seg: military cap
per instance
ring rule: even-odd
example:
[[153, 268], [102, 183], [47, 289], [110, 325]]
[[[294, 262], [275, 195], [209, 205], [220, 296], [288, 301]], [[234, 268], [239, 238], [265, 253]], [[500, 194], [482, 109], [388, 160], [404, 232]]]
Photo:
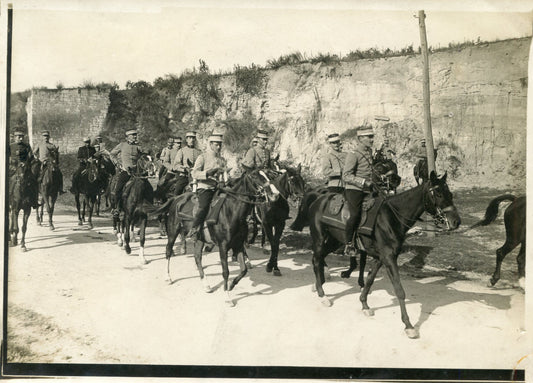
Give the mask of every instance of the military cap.
[[42, 132], [42, 136], [50, 136], [50, 132], [46, 130]]
[[17, 130], [12, 134], [15, 136], [23, 136], [26, 134], [21, 130]]
[[173, 143], [182, 143], [182, 138], [179, 136], [175, 137], [174, 137], [173, 141], [175, 142]]
[[357, 128], [356, 132], [358, 137], [365, 136], [374, 136], [374, 132], [372, 127], [370, 126], [362, 126], [358, 128]]
[[83, 142], [90, 142], [91, 141], [89, 137], [84, 137], [83, 140]]
[[328, 142], [332, 143], [341, 141], [340, 140], [340, 137], [338, 133], [328, 134]]
[[196, 132], [190, 131], [188, 132], [187, 132], [185, 136], [186, 138], [191, 137], [196, 138]]
[[131, 130], [127, 130], [125, 134], [126, 134], [126, 136], [137, 134], [137, 130], [135, 129], [129, 129]]
[[264, 130], [258, 130], [257, 133], [256, 137], [259, 139], [268, 139], [269, 137], [268, 138], [268, 133]]
[[212, 134], [208, 139], [209, 142], [217, 142], [222, 143], [223, 139], [222, 135], [218, 134]]

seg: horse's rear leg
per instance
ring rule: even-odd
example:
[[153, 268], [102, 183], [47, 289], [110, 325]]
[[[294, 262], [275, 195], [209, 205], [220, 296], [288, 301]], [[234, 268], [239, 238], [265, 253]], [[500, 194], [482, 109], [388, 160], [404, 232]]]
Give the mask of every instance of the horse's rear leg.
[[18, 216], [19, 212], [14, 209], [11, 210], [10, 230], [10, 234], [11, 234], [10, 238], [12, 246], [17, 246], [18, 244], [18, 234], [19, 230], [18, 223]]
[[324, 269], [325, 263], [325, 257], [327, 253], [325, 252], [323, 244], [318, 244], [314, 246], [312, 262], [313, 266], [313, 270], [315, 275], [315, 288], [319, 298], [320, 298], [322, 304], [328, 307], [332, 305], [332, 302], [327, 298], [323, 289], [323, 285], [325, 281]]
[[170, 260], [174, 255], [173, 248], [177, 237], [181, 230], [181, 224], [176, 224], [178, 225], [173, 225], [169, 227], [167, 238], [166, 251], [165, 255], [167, 260], [167, 273], [165, 278], [171, 285], [173, 282], [170, 273]]
[[503, 246], [496, 251], [496, 267], [494, 272], [491, 278], [489, 287], [493, 286], [498, 282], [500, 278], [501, 268], [502, 263], [508, 253], [512, 251], [517, 245], [515, 242], [507, 239]]
[[281, 221], [274, 226], [274, 236], [268, 237], [271, 244], [271, 254], [269, 262], [267, 265], [267, 272], [269, 269], [269, 265], [271, 270], [273, 270], [273, 276], [280, 276], [282, 275], [278, 267], [278, 261], [279, 247], [281, 236], [283, 232], [285, 225], [285, 221]]
[[203, 287], [205, 292], [210, 293], [214, 291], [210, 285], [208, 281], [207, 277], [204, 272], [202, 262], [202, 251], [204, 246], [204, 242], [198, 239], [195, 239], [194, 244], [194, 255], [195, 261]]
[[87, 204], [88, 222], [88, 227], [89, 229], [93, 229], [92, 218], [93, 211], [96, 201], [96, 196], [89, 196], [91, 197], [86, 197]]
[[348, 269], [341, 272], [341, 278], [348, 278], [352, 275], [351, 274], [357, 267], [358, 266], [356, 257], [354, 256], [352, 257], [350, 257], [350, 264]]
[[[44, 198], [44, 205], [46, 206], [46, 210], [48, 215], [48, 221], [50, 230], [54, 230], [55, 228], [53, 224], [52, 216], [53, 214], [52, 199], [52, 197], [48, 197], [48, 196]], [[42, 221], [42, 216], [41, 218], [41, 223]]]
[[128, 218], [126, 213], [123, 222], [123, 226], [124, 230], [123, 234], [124, 240], [124, 249], [128, 255], [131, 254], [131, 248], [129, 244], [130, 242], [130, 229], [131, 225], [130, 223], [129, 216]]
[[165, 236], [167, 235], [166, 224], [166, 220], [165, 215], [162, 214], [158, 216], [160, 235], [161, 236]]

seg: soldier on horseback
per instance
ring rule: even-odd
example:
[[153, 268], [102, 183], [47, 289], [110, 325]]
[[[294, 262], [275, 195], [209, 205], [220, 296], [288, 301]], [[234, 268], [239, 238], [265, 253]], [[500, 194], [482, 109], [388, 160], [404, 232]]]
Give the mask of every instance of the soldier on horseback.
[[114, 190], [111, 191], [111, 194], [114, 198], [113, 215], [118, 215], [121, 204], [122, 191], [128, 180], [131, 178], [130, 173], [135, 171], [137, 166], [137, 162], [140, 156], [144, 153], [137, 142], [137, 132], [134, 128], [130, 130], [126, 131], [126, 141], [119, 143], [116, 147], [111, 150], [110, 155], [114, 162], [119, 164], [120, 172], [117, 178]]
[[172, 173], [169, 173], [172, 167], [172, 161], [176, 154], [178, 150], [175, 144], [175, 140], [173, 137], [169, 137], [167, 141], [167, 146], [162, 149], [159, 157], [161, 164], [159, 171], [158, 178], [159, 178], [158, 183], [158, 187], [165, 183], [173, 177]]
[[225, 183], [228, 179], [228, 175], [226, 167], [226, 161], [220, 154], [223, 140], [221, 135], [217, 134], [213, 134], [208, 138], [209, 145], [208, 149], [203, 153], [199, 155], [192, 170], [192, 175], [198, 182], [197, 188], [198, 198], [198, 210], [193, 220], [192, 227], [187, 236], [189, 238], [196, 236], [201, 229], [208, 212], [212, 200], [214, 196], [219, 183]]
[[356, 256], [356, 250], [354, 243], [356, 233], [361, 220], [362, 212], [362, 204], [365, 196], [371, 192], [372, 186], [372, 148], [374, 137], [374, 132], [371, 126], [362, 126], [356, 129], [357, 138], [359, 142], [354, 151], [347, 154], [343, 170], [342, 176], [345, 186], [344, 195], [350, 211], [350, 217], [347, 222], [345, 232], [346, 237], [344, 254], [352, 257]]
[[[178, 195], [183, 193], [184, 189], [189, 183], [189, 178], [191, 174], [191, 171], [196, 161], [202, 152], [196, 148], [196, 132], [187, 132], [185, 136], [186, 146], [178, 150], [172, 161], [172, 170], [176, 175], [175, 193]], [[196, 184], [195, 180], [192, 184]]]
[[18, 165], [21, 163], [26, 163], [27, 161], [31, 161], [35, 158], [32, 150], [29, 144], [28, 144], [23, 141], [25, 134], [22, 130], [18, 130], [14, 132], [14, 142], [9, 145], [8, 149], [9, 163], [9, 167], [10, 175], [14, 174]]
[[242, 161], [241, 165], [247, 171], [251, 170], [262, 169], [271, 169], [272, 167], [271, 153], [266, 147], [269, 138], [267, 132], [263, 130], [258, 130], [256, 137], [257, 141], [257, 145], [250, 147]]
[[[43, 141], [39, 142], [36, 147], [34, 151], [34, 155], [41, 163], [41, 167], [38, 178], [38, 182], [40, 183], [42, 179], [45, 170], [47, 166], [54, 162], [59, 167], [59, 150], [57, 146], [50, 142], [50, 131], [42, 131]], [[59, 171], [58, 173], [60, 182], [59, 187], [59, 193], [64, 195], [65, 191], [63, 189], [63, 174]]]
[[328, 178], [327, 185], [328, 190], [335, 193], [342, 193], [344, 190], [344, 184], [342, 180], [342, 173], [344, 164], [346, 157], [346, 153], [342, 152], [342, 147], [339, 134], [336, 133], [328, 135], [328, 140], [329, 146], [326, 155], [322, 161], [322, 173]]
[[84, 146], [79, 147], [77, 157], [79, 163], [79, 167], [75, 172], [72, 177], [72, 185], [69, 191], [74, 194], [76, 193], [75, 186], [79, 184], [79, 180], [83, 171], [86, 171], [88, 165], [90, 161], [92, 161], [93, 157], [96, 152], [96, 150], [91, 144], [89, 137], [83, 138]]

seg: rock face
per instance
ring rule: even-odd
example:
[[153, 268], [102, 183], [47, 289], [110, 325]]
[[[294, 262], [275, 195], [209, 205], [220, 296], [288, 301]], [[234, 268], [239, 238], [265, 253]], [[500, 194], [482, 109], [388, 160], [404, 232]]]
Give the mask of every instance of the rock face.
[[[415, 153], [420, 139], [424, 137], [422, 86], [422, 63], [420, 55], [364, 60], [334, 64], [302, 64], [266, 71], [263, 92], [254, 96], [238, 91], [234, 76], [223, 76], [218, 83], [219, 103], [210, 105], [212, 115], [199, 126], [206, 131], [213, 128], [213, 121], [233, 121], [250, 114], [258, 125], [265, 124], [274, 130], [274, 151], [279, 152], [281, 160], [288, 159], [306, 166], [313, 175], [320, 176], [319, 168], [320, 158], [325, 150], [327, 134], [334, 132], [342, 134], [361, 124], [372, 124], [376, 129], [376, 147], [387, 138], [396, 153], [399, 170], [405, 186], [414, 184], [412, 169], [416, 160]], [[505, 187], [525, 189], [526, 157], [527, 70], [531, 38], [523, 38], [479, 45], [430, 54], [430, 76], [431, 110], [434, 145], [438, 150], [436, 166], [438, 173], [448, 172], [450, 183], [456, 186]], [[182, 122], [191, 121], [202, 110], [194, 95], [179, 95], [196, 106], [179, 116]], [[344, 147], [348, 151], [353, 139], [346, 138]]]

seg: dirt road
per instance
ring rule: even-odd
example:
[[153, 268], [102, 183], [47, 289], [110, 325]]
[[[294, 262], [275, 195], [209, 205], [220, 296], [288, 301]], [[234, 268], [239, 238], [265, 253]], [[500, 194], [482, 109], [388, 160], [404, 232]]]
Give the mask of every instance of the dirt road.
[[[339, 276], [347, 261], [339, 256], [328, 256], [332, 277], [325, 285], [325, 291], [333, 302], [333, 307], [323, 307], [311, 287], [314, 280], [308, 234], [301, 234], [305, 248], [283, 245], [280, 261], [282, 277], [275, 277], [265, 272], [267, 257], [259, 247], [250, 247], [249, 254], [254, 267], [233, 291], [236, 307], [226, 307], [220, 285], [222, 278], [217, 253], [208, 253], [203, 260], [212, 285], [220, 288], [210, 294], [204, 292], [191, 254], [172, 258], [171, 268], [175, 283], [169, 285], [165, 280], [164, 239], [160, 238], [155, 227], [149, 227], [145, 255], [150, 263], [141, 266], [137, 257], [138, 243], [132, 244], [133, 254], [129, 256], [117, 246], [107, 217], [95, 218], [95, 228], [78, 227], [72, 210], [59, 206], [55, 216], [56, 231], [36, 225], [32, 213], [27, 238], [27, 253], [15, 248], [9, 249], [8, 310], [8, 359], [15, 362], [185, 364], [192, 365], [327, 366], [411, 368], [471, 368], [512, 369], [522, 357], [533, 351], [526, 343], [524, 328], [524, 292], [504, 282], [496, 289], [486, 287], [487, 275], [454, 273], [425, 266], [417, 268], [418, 274], [409, 272], [410, 252], [401, 256], [403, 284], [407, 294], [407, 309], [413, 323], [420, 332], [420, 339], [411, 340], [404, 334], [399, 309], [386, 273], [380, 272], [368, 301], [375, 310], [375, 317], [364, 317], [358, 300], [360, 291], [354, 278], [346, 281]], [[239, 265], [231, 263], [232, 276], [236, 273]]]

